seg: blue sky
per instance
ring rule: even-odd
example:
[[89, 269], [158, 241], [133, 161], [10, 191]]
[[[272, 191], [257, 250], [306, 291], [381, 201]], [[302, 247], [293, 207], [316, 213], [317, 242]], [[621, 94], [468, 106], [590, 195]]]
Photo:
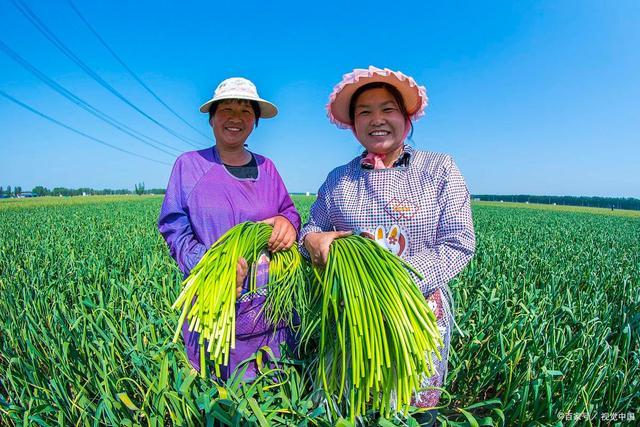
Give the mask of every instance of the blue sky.
[[[248, 140], [250, 149], [273, 159], [291, 192], [316, 191], [328, 172], [361, 152], [352, 134], [328, 123], [324, 109], [329, 93], [344, 73], [371, 65], [401, 70], [426, 86], [431, 101], [426, 116], [415, 123], [413, 142], [417, 148], [449, 153], [456, 160], [472, 193], [578, 195], [640, 197], [640, 1], [374, 2], [324, 2], [304, 7], [301, 2], [138, 2], [74, 0], [78, 9], [114, 50], [161, 98], [204, 135], [211, 135], [206, 116], [197, 111], [222, 79], [240, 75], [255, 81], [262, 96], [278, 105], [281, 113], [273, 120], [263, 120]], [[148, 188], [165, 187], [175, 158], [127, 136], [74, 105], [0, 52], [0, 89], [32, 107], [90, 135], [127, 150], [164, 162], [156, 163], [111, 149], [68, 131], [0, 97], [0, 184], [31, 189], [34, 185], [105, 188], [131, 188], [143, 180]], [[140, 132], [174, 148], [175, 153], [193, 149], [132, 109], [98, 84], [54, 47], [8, 0], [0, 4], [0, 40], [56, 82], [94, 106]], [[197, 141], [202, 148], [212, 145], [212, 140], [193, 131], [152, 98], [113, 58], [84, 25], [65, 0], [29, 1], [28, 6], [66, 46], [140, 109], [177, 132]]]

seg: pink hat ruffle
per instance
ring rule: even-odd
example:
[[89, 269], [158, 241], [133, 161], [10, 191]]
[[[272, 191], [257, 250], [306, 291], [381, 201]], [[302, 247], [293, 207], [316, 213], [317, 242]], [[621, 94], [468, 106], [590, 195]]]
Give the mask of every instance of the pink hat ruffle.
[[[349, 104], [351, 97], [357, 88], [368, 83], [379, 81], [388, 83], [394, 86], [399, 90], [403, 97], [407, 111], [412, 121], [416, 120], [425, 114], [425, 110], [428, 104], [428, 99], [425, 86], [419, 86], [413, 78], [398, 71], [393, 71], [387, 68], [381, 69], [370, 65], [368, 69], [355, 69], [350, 73], [344, 75], [342, 81], [335, 86], [329, 98], [329, 102], [326, 106], [328, 119], [340, 128], [347, 129], [352, 129], [353, 125], [349, 122], [348, 112]], [[349, 94], [345, 94], [344, 89], [352, 85], [354, 86], [348, 89]]]

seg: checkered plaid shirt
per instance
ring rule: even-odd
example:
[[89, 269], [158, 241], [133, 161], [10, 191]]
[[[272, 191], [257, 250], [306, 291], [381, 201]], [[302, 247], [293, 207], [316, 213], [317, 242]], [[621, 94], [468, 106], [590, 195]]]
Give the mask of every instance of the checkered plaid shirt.
[[410, 155], [408, 165], [376, 170], [362, 168], [360, 156], [330, 172], [326, 180], [319, 190], [317, 199], [311, 208], [309, 221], [302, 229], [300, 235], [301, 243], [307, 233], [337, 230], [351, 230], [360, 234], [372, 234], [374, 238], [381, 237], [398, 254], [426, 278], [416, 283], [426, 297], [439, 289], [446, 290], [448, 282], [464, 268], [474, 254], [475, 240], [470, 204], [470, 195], [463, 178], [451, 157], [444, 154], [416, 150], [406, 145], [404, 151]]

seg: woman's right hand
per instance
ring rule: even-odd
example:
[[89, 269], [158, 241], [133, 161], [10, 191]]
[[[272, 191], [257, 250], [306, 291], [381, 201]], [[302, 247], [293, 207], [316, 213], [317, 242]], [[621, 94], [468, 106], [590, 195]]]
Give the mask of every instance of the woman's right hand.
[[326, 264], [330, 246], [334, 239], [348, 236], [353, 233], [350, 231], [333, 231], [331, 232], [312, 232], [307, 234], [304, 239], [304, 245], [310, 255], [313, 264], [320, 267], [324, 267]]
[[246, 261], [242, 256], [238, 260], [236, 273], [236, 298], [240, 297], [242, 292], [244, 281], [248, 273], [248, 265]]

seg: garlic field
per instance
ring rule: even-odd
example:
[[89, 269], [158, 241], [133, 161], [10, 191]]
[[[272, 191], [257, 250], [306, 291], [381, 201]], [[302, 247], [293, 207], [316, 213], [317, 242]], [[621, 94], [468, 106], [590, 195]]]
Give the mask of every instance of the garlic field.
[[[313, 350], [305, 357], [292, 356], [276, 364], [267, 362], [268, 354], [255, 355], [264, 373], [255, 383], [244, 384], [235, 376], [222, 385], [199, 377], [188, 364], [182, 343], [171, 343], [179, 313], [170, 309], [180, 290], [182, 277], [155, 226], [162, 197], [109, 196], [0, 201], [0, 425], [173, 425], [212, 424], [214, 417], [236, 425], [349, 425], [315, 387], [307, 369]], [[451, 285], [458, 328], [452, 338], [448, 375], [438, 420], [444, 425], [569, 425], [581, 423], [635, 425], [640, 418], [640, 213], [628, 213], [478, 203], [472, 207], [477, 240], [476, 256]], [[362, 418], [365, 425], [417, 425], [411, 418], [386, 419]], [[296, 195], [295, 202], [305, 220], [313, 198]]]

